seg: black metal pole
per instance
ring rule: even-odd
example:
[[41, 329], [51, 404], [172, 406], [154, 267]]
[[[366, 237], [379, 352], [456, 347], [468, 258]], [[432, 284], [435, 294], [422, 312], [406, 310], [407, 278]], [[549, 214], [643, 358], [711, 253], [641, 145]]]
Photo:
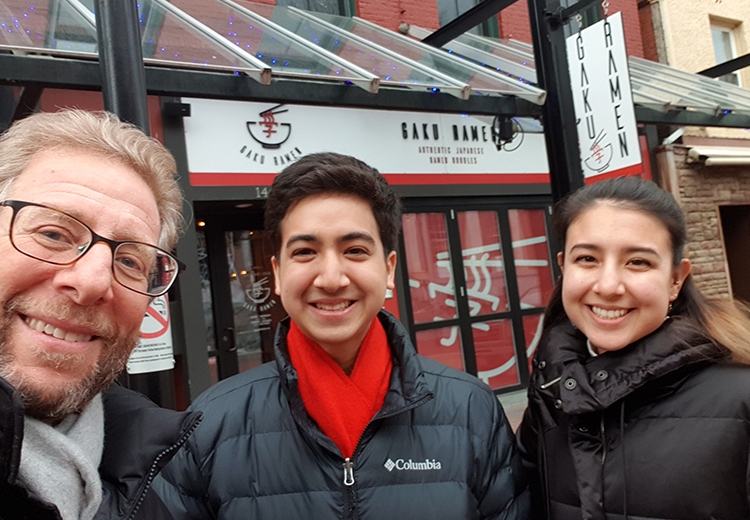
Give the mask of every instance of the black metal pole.
[[[134, 124], [150, 135], [146, 85], [142, 53], [141, 40], [136, 0], [95, 0], [99, 58], [102, 81], [102, 89], [105, 109], [116, 114], [120, 119]], [[174, 375], [172, 370], [130, 375], [124, 372], [120, 375], [120, 382], [129, 388], [142, 393], [161, 406], [170, 408], [174, 408], [176, 404], [174, 390]]]
[[568, 193], [582, 187], [584, 183], [580, 160], [580, 153], [567, 58], [564, 32], [563, 27], [550, 14], [560, 12], [560, 3], [556, 0], [528, 0], [529, 11], [539, 87], [547, 91], [546, 104], [541, 108], [550, 173], [551, 188], [553, 199], [556, 203]]
[[136, 0], [95, 0], [99, 59], [102, 78], [102, 86], [105, 109], [116, 114], [123, 120], [133, 123], [150, 135], [150, 128], [148, 115], [146, 85], [141, 45], [141, 41]]

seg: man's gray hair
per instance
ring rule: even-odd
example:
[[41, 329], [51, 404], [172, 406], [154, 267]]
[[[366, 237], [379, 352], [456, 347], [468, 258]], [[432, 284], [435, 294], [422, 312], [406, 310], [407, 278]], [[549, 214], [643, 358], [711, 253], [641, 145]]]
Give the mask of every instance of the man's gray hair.
[[151, 189], [156, 199], [160, 220], [159, 246], [168, 251], [172, 249], [184, 225], [182, 214], [182, 195], [176, 180], [176, 164], [170, 152], [158, 141], [145, 135], [142, 131], [133, 125], [122, 122], [113, 114], [105, 112], [92, 112], [74, 109], [51, 113], [38, 113], [17, 122], [0, 137], [0, 200], [7, 198], [14, 179], [19, 176], [36, 156], [43, 152], [56, 149], [86, 153], [117, 161], [137, 173]]

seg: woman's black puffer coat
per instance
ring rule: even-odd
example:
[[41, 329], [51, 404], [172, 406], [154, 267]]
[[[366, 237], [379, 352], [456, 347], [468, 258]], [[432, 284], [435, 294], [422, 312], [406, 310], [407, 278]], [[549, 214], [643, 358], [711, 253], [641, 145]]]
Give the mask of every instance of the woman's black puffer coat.
[[654, 333], [620, 350], [593, 357], [589, 356], [585, 337], [566, 319], [545, 331], [535, 357], [527, 410], [519, 434], [525, 461], [536, 471], [537, 479], [531, 493], [537, 517], [558, 520], [653, 520], [657, 519], [722, 520], [750, 518], [750, 464], [750, 368], [726, 362], [726, 354], [709, 342], [695, 338], [677, 319], [670, 319]]

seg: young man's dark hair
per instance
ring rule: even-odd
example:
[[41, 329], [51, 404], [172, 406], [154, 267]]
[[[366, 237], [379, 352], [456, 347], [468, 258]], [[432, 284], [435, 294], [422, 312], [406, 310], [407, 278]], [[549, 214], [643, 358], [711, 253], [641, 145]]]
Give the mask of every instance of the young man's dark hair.
[[383, 176], [376, 169], [353, 157], [329, 152], [308, 155], [289, 166], [278, 175], [274, 181], [265, 209], [265, 228], [272, 233], [274, 244], [274, 251], [278, 253], [280, 243], [281, 223], [291, 207], [301, 200], [312, 195], [337, 193], [359, 197], [369, 203], [378, 226], [382, 243], [386, 254], [396, 250], [401, 224], [402, 205], [400, 200]]

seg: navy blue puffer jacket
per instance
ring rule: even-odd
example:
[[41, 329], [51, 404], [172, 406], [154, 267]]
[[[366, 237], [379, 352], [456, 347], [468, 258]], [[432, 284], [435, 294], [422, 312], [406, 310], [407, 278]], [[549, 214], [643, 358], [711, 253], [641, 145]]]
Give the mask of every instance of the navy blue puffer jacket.
[[198, 399], [191, 408], [204, 411], [205, 419], [192, 438], [165, 469], [155, 488], [176, 519], [384, 519], [527, 519], [530, 510], [529, 496], [513, 434], [492, 390], [473, 377], [417, 355], [399, 321], [383, 311], [380, 316], [388, 336], [394, 365], [384, 405], [368, 425], [350, 462], [351, 472], [334, 443], [324, 435], [307, 413], [297, 388], [297, 374], [289, 360], [285, 342], [289, 322], [281, 323], [276, 338], [276, 361], [216, 384]]

